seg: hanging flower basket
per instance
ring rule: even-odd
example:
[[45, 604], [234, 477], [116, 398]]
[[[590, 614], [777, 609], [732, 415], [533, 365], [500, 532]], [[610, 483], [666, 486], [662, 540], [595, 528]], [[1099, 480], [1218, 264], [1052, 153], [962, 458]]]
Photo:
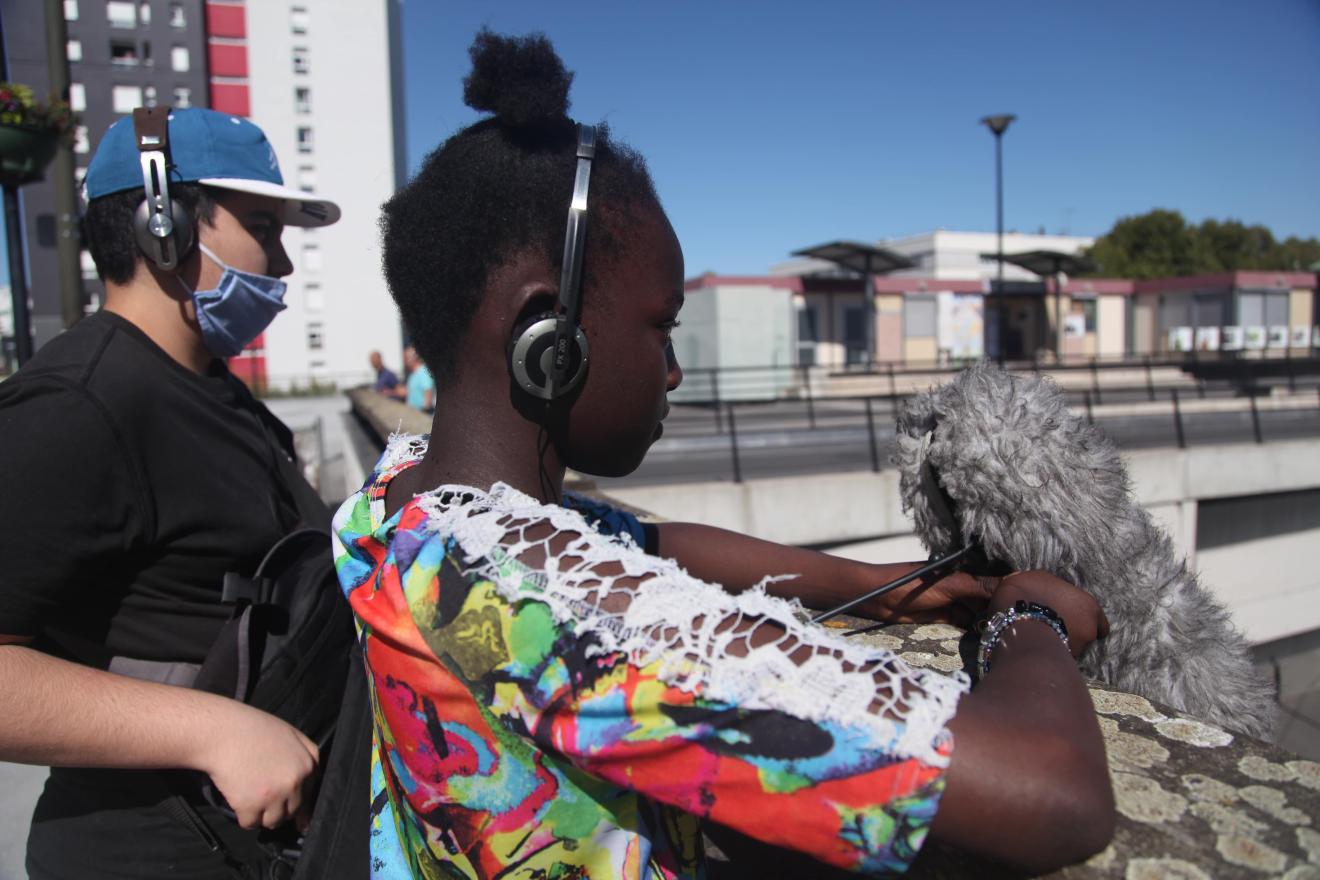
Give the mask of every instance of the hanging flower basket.
[[40, 129], [27, 126], [0, 123], [0, 184], [7, 186], [17, 186], [42, 179], [44, 170], [55, 155], [59, 142], [58, 135], [48, 129]]
[[0, 185], [17, 186], [41, 179], [45, 168], [53, 158], [61, 142], [71, 145], [76, 120], [67, 103], [55, 99], [43, 104], [33, 101], [31, 89], [20, 84], [0, 83]]

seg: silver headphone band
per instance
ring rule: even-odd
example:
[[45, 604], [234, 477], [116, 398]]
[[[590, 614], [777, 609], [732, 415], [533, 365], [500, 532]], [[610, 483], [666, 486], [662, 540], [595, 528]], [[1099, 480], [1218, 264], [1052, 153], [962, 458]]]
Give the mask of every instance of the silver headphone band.
[[579, 124], [578, 131], [577, 164], [572, 198], [569, 206], [559, 294], [560, 312], [556, 322], [553, 347], [554, 355], [550, 378], [550, 395], [554, 396], [563, 381], [567, 379], [571, 361], [570, 342], [578, 333], [578, 325], [581, 303], [581, 282], [584, 250], [587, 227], [587, 213], [591, 168], [595, 153], [596, 127]]

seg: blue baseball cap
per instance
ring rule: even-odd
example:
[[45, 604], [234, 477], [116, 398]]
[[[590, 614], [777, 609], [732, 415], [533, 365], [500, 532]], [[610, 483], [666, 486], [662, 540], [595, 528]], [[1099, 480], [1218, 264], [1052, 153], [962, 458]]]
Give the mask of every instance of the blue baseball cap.
[[[168, 117], [169, 153], [169, 182], [194, 182], [213, 187], [280, 199], [286, 204], [283, 220], [288, 226], [315, 227], [330, 225], [340, 219], [341, 210], [335, 203], [284, 185], [275, 152], [261, 129], [244, 118], [202, 108], [172, 109]], [[105, 133], [89, 165], [85, 178], [86, 197], [90, 200], [143, 186], [142, 167], [131, 115], [116, 121]]]

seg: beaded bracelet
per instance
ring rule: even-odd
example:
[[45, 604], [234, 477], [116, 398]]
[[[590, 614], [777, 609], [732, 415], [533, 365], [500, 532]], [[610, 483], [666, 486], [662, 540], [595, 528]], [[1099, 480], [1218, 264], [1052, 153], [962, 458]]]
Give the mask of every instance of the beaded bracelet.
[[984, 677], [990, 668], [992, 654], [1007, 628], [1017, 621], [1027, 619], [1040, 621], [1050, 626], [1056, 632], [1066, 648], [1070, 646], [1065, 624], [1058, 614], [1047, 606], [1019, 599], [1011, 608], [994, 613], [980, 623], [981, 636], [979, 645], [977, 668], [980, 677]]

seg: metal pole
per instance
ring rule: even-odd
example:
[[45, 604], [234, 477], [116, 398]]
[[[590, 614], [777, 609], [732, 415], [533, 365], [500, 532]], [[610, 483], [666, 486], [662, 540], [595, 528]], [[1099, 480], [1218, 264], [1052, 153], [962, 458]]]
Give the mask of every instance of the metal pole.
[[1254, 376], [1250, 380], [1248, 391], [1252, 421], [1254, 441], [1258, 444], [1262, 444], [1264, 441], [1261, 427], [1256, 395], [1256, 388]]
[[734, 404], [730, 402], [728, 408], [728, 417], [730, 433], [730, 441], [734, 474], [734, 483], [742, 483], [742, 477], [738, 446], [737, 436], [736, 421], [734, 411]]
[[873, 415], [872, 399], [868, 396], [865, 400], [865, 410], [867, 423], [872, 469], [877, 474], [880, 470]]
[[723, 428], [721, 420], [721, 409], [718, 368], [710, 368], [712, 394], [714, 403], [715, 421], [717, 434], [723, 432]]
[[20, 367], [32, 357], [33, 352], [22, 234], [17, 187], [7, 185], [3, 187], [5, 219], [17, 362]]
[[[997, 214], [997, 281], [996, 294], [1003, 296], [1003, 267], [1004, 263], [1003, 238], [1003, 206], [1002, 183], [1002, 130], [994, 131], [996, 151], [996, 192]], [[1002, 326], [999, 332], [1002, 338]]]
[[[75, 189], [74, 157], [71, 145], [61, 143], [48, 173], [53, 189], [56, 217], [56, 241], [60, 283], [62, 320], [66, 330], [82, 318], [84, 313], [84, 296], [80, 263], [78, 225], [78, 207]], [[65, 102], [69, 100], [69, 71], [67, 55], [67, 33], [62, 0], [45, 0], [45, 19], [47, 66], [51, 92]]]
[[[996, 297], [1003, 297], [1003, 196], [1002, 173], [1002, 134], [1016, 118], [1012, 113], [983, 117], [980, 122], [988, 127], [995, 136], [996, 169], [996, 217], [997, 239], [997, 286], [993, 293]], [[997, 328], [998, 338], [994, 342], [1001, 365], [1005, 356], [1002, 344], [1004, 333], [1004, 313], [1002, 299], [996, 302], [995, 308], [999, 313]]]
[[1055, 311], [1055, 332], [1054, 336], [1056, 363], [1063, 363], [1063, 354], [1062, 350], [1063, 344], [1064, 325], [1061, 310], [1061, 274], [1059, 264], [1055, 263], [1055, 272], [1052, 278], [1054, 289]]
[[[16, 186], [4, 185], [3, 190], [4, 206], [15, 342], [16, 358], [20, 368], [32, 355], [32, 343], [21, 222], [21, 216], [18, 205], [18, 191]], [[9, 81], [9, 74], [4, 36], [3, 17], [0, 15], [0, 77], [5, 81]]]
[[806, 365], [802, 365], [802, 370], [803, 386], [806, 400], [810, 430], [816, 429], [816, 421], [814, 413], [814, 407], [813, 396], [810, 382], [809, 369]]
[[1180, 407], [1178, 389], [1172, 389], [1171, 393], [1178, 449], [1182, 449], [1186, 448], [1186, 442], [1182, 417]]

